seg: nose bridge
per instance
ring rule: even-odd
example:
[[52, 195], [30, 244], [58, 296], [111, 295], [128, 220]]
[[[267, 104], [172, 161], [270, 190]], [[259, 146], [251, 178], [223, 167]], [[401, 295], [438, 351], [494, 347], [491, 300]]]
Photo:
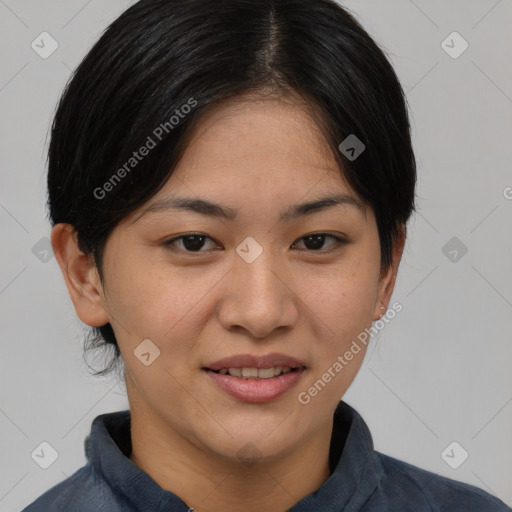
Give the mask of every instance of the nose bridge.
[[235, 326], [243, 327], [256, 337], [265, 337], [278, 327], [290, 326], [296, 322], [298, 315], [290, 288], [283, 283], [283, 279], [279, 275], [280, 263], [275, 254], [268, 248], [255, 241], [246, 239], [236, 249], [237, 254], [234, 258], [228, 295], [221, 309], [221, 319], [226, 329]]
[[265, 248], [255, 241], [248, 240], [242, 243], [237, 249], [238, 256], [236, 260], [234, 271], [241, 286], [243, 291], [241, 298], [248, 297], [253, 301], [258, 300], [269, 307], [272, 306], [267, 301], [279, 301], [279, 296], [283, 293], [282, 284], [276, 275], [279, 271], [279, 262], [276, 256], [267, 245]]

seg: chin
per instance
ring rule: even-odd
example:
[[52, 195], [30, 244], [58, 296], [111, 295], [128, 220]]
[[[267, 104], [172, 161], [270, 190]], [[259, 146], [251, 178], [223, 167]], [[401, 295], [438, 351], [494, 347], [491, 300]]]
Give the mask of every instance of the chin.
[[294, 444], [299, 441], [299, 433], [296, 428], [290, 431], [290, 424], [279, 426], [285, 416], [282, 416], [279, 421], [270, 423], [263, 420], [259, 422], [249, 421], [222, 422], [222, 428], [219, 424], [209, 425], [201, 443], [211, 452], [232, 462], [237, 462], [247, 466], [252, 466], [257, 463], [266, 460], [270, 461], [281, 456], [288, 451], [293, 449]]

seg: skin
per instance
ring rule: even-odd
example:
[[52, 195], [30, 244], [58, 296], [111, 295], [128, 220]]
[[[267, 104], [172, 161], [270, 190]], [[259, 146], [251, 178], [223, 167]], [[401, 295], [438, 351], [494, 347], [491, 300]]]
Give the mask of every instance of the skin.
[[[79, 252], [72, 226], [60, 223], [52, 230], [52, 244], [79, 319], [91, 326], [112, 324], [126, 368], [126, 386], [132, 417], [132, 461], [150, 475], [162, 488], [173, 492], [198, 512], [254, 511], [283, 512], [320, 487], [329, 476], [328, 461], [333, 412], [360, 369], [365, 348], [306, 406], [297, 401], [299, 392], [307, 390], [346, 351], [361, 332], [382, 316], [389, 303], [405, 241], [404, 231], [393, 251], [393, 264], [381, 273], [379, 239], [374, 213], [369, 206], [337, 205], [290, 220], [279, 220], [280, 211], [295, 204], [341, 193], [358, 198], [342, 177], [324, 139], [306, 108], [294, 100], [240, 97], [221, 104], [203, 118], [180, 163], [162, 190], [117, 226], [107, 241], [103, 260], [104, 282], [100, 280], [91, 257]], [[299, 358], [307, 367], [297, 386], [272, 402], [247, 404], [227, 395], [206, 377], [201, 368], [225, 356], [248, 353], [257, 355], [278, 351]], [[203, 198], [238, 211], [236, 220], [221, 219], [183, 210], [166, 210], [142, 213], [156, 201], [170, 196]], [[260, 257], [248, 264], [234, 250], [249, 235], [264, 249]], [[161, 351], [159, 356], [147, 367], [133, 354], [137, 346], [148, 337]], [[187, 251], [182, 240], [166, 246], [165, 241], [189, 233], [201, 233], [208, 236], [200, 252]], [[316, 250], [302, 238], [311, 233], [328, 233], [349, 240], [339, 245], [329, 237]], [[240, 456], [250, 445], [256, 459], [250, 464]]]

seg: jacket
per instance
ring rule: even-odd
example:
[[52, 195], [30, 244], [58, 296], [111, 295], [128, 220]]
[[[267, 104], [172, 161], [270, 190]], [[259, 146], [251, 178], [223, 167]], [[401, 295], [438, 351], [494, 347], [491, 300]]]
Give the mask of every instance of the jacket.
[[[341, 400], [335, 411], [330, 448], [330, 476], [318, 489], [295, 504], [289, 511], [296, 512], [507, 512], [512, 510], [499, 499], [476, 487], [435, 474], [376, 451], [367, 425], [356, 410]], [[188, 512], [193, 510], [178, 496], [162, 488], [146, 473], [131, 461], [130, 410], [100, 415], [93, 420], [91, 430], [85, 441], [87, 464], [64, 481], [51, 488], [21, 512]]]

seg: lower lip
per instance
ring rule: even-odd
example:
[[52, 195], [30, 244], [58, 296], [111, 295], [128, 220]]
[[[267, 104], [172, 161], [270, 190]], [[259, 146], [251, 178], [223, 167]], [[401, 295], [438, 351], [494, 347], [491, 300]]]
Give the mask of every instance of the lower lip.
[[262, 403], [274, 400], [281, 396], [295, 386], [302, 375], [304, 369], [299, 369], [268, 379], [244, 379], [235, 377], [228, 374], [224, 375], [208, 370], [203, 370], [214, 382], [218, 386], [225, 392], [236, 399], [246, 402], [253, 403]]

